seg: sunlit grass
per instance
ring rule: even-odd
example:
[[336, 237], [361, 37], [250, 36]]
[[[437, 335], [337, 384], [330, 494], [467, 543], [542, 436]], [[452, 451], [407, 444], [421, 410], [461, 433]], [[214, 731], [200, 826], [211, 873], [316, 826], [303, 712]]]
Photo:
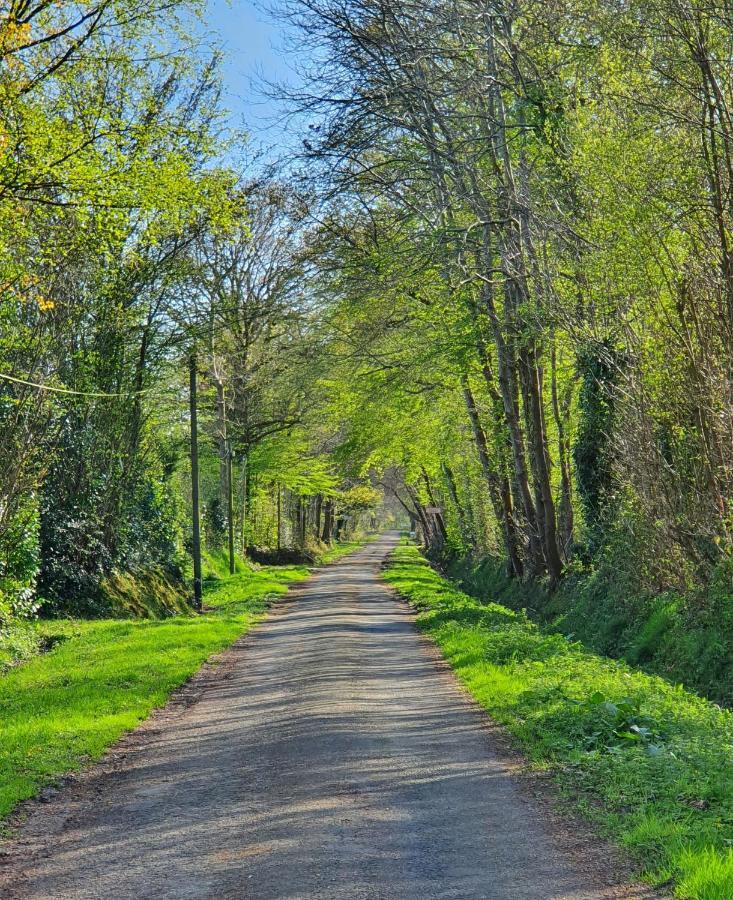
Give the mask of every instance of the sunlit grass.
[[[414, 546], [402, 545], [393, 553], [385, 578], [419, 610], [418, 625], [434, 638], [462, 681], [483, 706], [514, 735], [533, 765], [553, 772], [569, 802], [635, 857], [649, 880], [658, 884], [674, 879], [678, 896], [698, 900], [729, 900], [733, 895], [733, 756], [733, 715], [683, 688], [591, 652], [560, 635], [545, 633], [519, 613], [468, 597], [429, 567]], [[625, 704], [632, 711], [625, 715], [618, 711]]]
[[365, 540], [353, 540], [334, 544], [320, 555], [318, 561], [321, 564], [330, 564], [355, 551], [364, 545]]

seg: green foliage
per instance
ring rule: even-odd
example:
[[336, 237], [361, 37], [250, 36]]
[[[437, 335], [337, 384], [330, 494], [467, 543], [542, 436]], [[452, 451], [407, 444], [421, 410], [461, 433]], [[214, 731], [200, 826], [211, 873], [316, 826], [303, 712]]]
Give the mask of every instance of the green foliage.
[[[114, 598], [102, 585], [115, 571], [144, 572], [157, 567], [166, 570], [171, 579], [180, 581], [181, 541], [180, 505], [175, 498], [172, 484], [152, 453], [130, 458], [120, 437], [121, 452], [98, 438], [98, 423], [65, 429], [60, 454], [44, 480], [41, 496], [40, 554], [42, 559], [39, 586], [48, 613], [101, 616], [113, 613]], [[125, 427], [119, 413], [106, 430], [113, 435], [115, 427]]]
[[39, 520], [33, 499], [16, 513], [7, 529], [0, 533], [0, 632], [14, 620], [33, 617], [41, 606], [35, 595], [35, 583], [40, 564], [38, 540]]
[[679, 897], [716, 900], [730, 896], [732, 866], [729, 845], [733, 838], [733, 784], [729, 776], [733, 755], [733, 714], [665, 680], [595, 654], [557, 634], [547, 634], [520, 613], [471, 598], [433, 571], [413, 546], [403, 545], [392, 556], [384, 577], [419, 610], [418, 625], [437, 642], [463, 683], [496, 720], [508, 728], [534, 765], [553, 773], [569, 802], [633, 855], [653, 882], [664, 883], [673, 878]]
[[659, 755], [662, 751], [659, 742], [661, 735], [652, 719], [648, 716], [641, 713], [641, 702], [639, 698], [625, 697], [615, 702], [608, 699], [602, 691], [595, 691], [585, 700], [576, 702], [582, 707], [584, 725], [586, 729], [583, 744], [588, 749], [604, 749], [609, 752], [619, 752], [630, 742], [643, 744], [650, 755]]
[[619, 375], [617, 351], [606, 342], [589, 346], [578, 353], [577, 366], [582, 381], [578, 401], [578, 423], [573, 452], [578, 492], [585, 516], [585, 524], [589, 535], [591, 552], [595, 552], [603, 541], [606, 529], [613, 511], [613, 499], [616, 488], [616, 474], [614, 470], [613, 435], [615, 424], [615, 404], [614, 391]]
[[338, 483], [338, 478], [333, 471], [332, 461], [328, 456], [314, 453], [310, 444], [310, 433], [303, 428], [294, 430], [262, 442], [253, 455], [253, 469], [268, 483], [277, 482], [298, 496], [307, 497], [318, 495], [330, 496], [335, 493]]
[[20, 614], [19, 602], [36, 604], [36, 579], [49, 612], [103, 613], [111, 608], [101, 584], [111, 573], [163, 566], [174, 579], [182, 561], [181, 503], [173, 488], [176, 416], [149, 392], [171, 376], [171, 336], [183, 318], [175, 309], [190, 274], [190, 244], [202, 230], [218, 231], [230, 226], [237, 203], [232, 173], [219, 166], [218, 64], [199, 55], [197, 40], [184, 34], [199, 0], [144, 3], [137, 1], [44, 3], [11, 5], [0, 11], [0, 374], [20, 381], [0, 380], [0, 597], [1, 617]]
[[626, 630], [627, 638], [631, 642], [624, 654], [628, 662], [635, 665], [652, 664], [664, 654], [663, 646], [667, 641], [668, 633], [676, 630], [680, 617], [683, 613], [683, 605], [675, 594], [663, 594], [642, 605], [644, 611], [641, 616], [630, 623]]
[[43, 648], [45, 641], [44, 634], [35, 622], [21, 621], [12, 621], [8, 619], [0, 630], [0, 675], [13, 666], [36, 655]]
[[383, 501], [383, 493], [369, 485], [356, 485], [340, 492], [339, 497], [340, 503], [346, 510], [359, 511], [374, 509]]
[[227, 527], [227, 518], [223, 500], [218, 494], [209, 498], [205, 505], [203, 519], [204, 532], [206, 537], [206, 544], [212, 549], [220, 549], [226, 539]]

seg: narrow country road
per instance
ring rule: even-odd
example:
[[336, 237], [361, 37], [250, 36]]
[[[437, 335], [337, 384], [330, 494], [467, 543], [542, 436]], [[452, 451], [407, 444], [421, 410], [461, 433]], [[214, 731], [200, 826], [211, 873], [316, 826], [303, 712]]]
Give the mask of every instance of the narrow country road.
[[230, 650], [193, 700], [159, 716], [115, 756], [43, 804], [35, 804], [29, 819], [8, 847], [0, 873], [0, 895], [4, 898], [136, 898], [256, 898], [260, 900], [322, 898], [429, 900], [433, 898], [536, 900], [646, 897], [644, 890], [621, 886], [604, 866], [607, 855], [575, 827], [565, 827], [520, 782], [484, 719], [414, 627], [411, 612], [380, 583], [377, 569], [397, 538], [387, 536], [337, 564], [318, 572], [264, 623]]

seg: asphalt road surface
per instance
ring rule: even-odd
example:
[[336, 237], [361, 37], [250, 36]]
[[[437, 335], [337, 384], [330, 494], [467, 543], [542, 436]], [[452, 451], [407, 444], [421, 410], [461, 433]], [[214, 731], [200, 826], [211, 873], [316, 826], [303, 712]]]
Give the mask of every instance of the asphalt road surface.
[[642, 889], [625, 886], [611, 855], [577, 824], [558, 819], [517, 767], [483, 713], [473, 705], [427, 641], [415, 629], [412, 612], [379, 581], [379, 566], [398, 538], [389, 534], [297, 587], [263, 624], [239, 641], [216, 666], [195, 680], [179, 699], [111, 753], [107, 759], [44, 803], [32, 804], [25, 824], [5, 850], [0, 875], [2, 898], [172, 898], [256, 898], [260, 900], [326, 898], [409, 900], [493, 898], [504, 900], [584, 900], [652, 896]]

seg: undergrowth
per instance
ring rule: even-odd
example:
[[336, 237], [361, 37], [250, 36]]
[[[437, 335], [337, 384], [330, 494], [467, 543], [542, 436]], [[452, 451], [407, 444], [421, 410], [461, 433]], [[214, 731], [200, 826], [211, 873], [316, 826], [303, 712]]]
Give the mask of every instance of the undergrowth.
[[600, 656], [561, 634], [544, 631], [520, 611], [470, 597], [434, 571], [413, 545], [402, 545], [393, 553], [384, 577], [419, 610], [418, 625], [436, 641], [464, 684], [495, 720], [507, 727], [533, 765], [553, 773], [570, 803], [631, 854], [652, 883], [674, 883], [677, 896], [699, 900], [730, 900], [733, 893], [733, 714], [657, 676], [643, 673], [622, 662]]
[[631, 554], [612, 555], [591, 566], [571, 568], [556, 591], [549, 593], [541, 582], [529, 584], [507, 577], [504, 560], [488, 557], [480, 560], [456, 559], [449, 564], [448, 573], [468, 594], [478, 598], [491, 597], [514, 610], [527, 609], [533, 619], [553, 630], [575, 637], [599, 653], [622, 659], [649, 672], [685, 685], [721, 704], [733, 706], [733, 605], [731, 591], [733, 562], [725, 561], [718, 566], [709, 584], [683, 590], [665, 590], [655, 594], [643, 590], [637, 574], [631, 570]]

